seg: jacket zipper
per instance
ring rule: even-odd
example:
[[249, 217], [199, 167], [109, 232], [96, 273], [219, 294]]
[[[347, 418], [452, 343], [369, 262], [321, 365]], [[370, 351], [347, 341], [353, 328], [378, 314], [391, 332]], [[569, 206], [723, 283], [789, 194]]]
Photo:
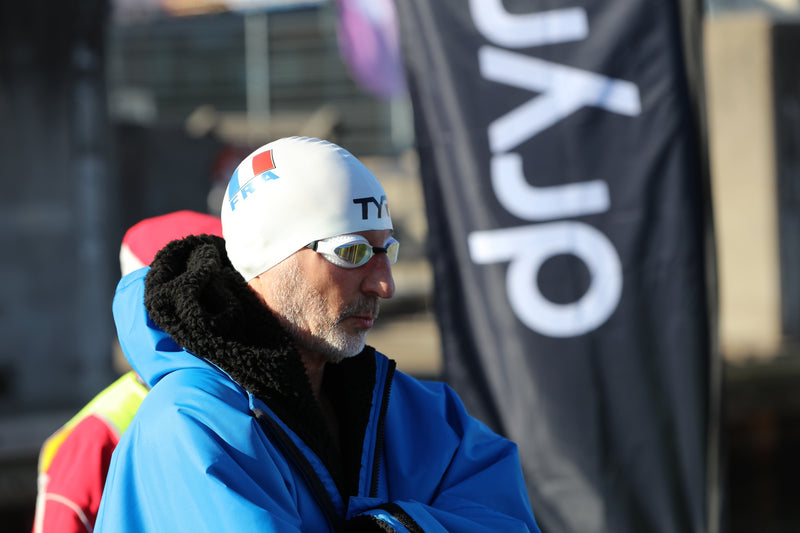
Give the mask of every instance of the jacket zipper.
[[305, 456], [275, 420], [265, 412], [259, 409], [252, 410], [255, 417], [267, 434], [272, 436], [285, 451], [306, 481], [311, 491], [321, 508], [328, 522], [331, 531], [336, 530], [335, 526], [339, 521], [335, 506], [327, 490], [313, 467]]
[[369, 496], [376, 499], [378, 493], [380, 478], [380, 468], [384, 445], [384, 438], [385, 418], [387, 412], [393, 378], [396, 368], [396, 364], [394, 360], [389, 360], [389, 364], [384, 384], [383, 393], [378, 422], [377, 429], [370, 489]]

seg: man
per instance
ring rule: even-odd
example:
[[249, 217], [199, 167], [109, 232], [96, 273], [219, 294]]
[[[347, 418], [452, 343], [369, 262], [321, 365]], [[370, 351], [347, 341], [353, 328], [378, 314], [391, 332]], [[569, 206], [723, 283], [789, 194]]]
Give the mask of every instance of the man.
[[115, 451], [97, 523], [98, 531], [242, 532], [407, 531], [495, 532], [538, 531], [527, 499], [515, 444], [496, 435], [467, 414], [457, 396], [443, 384], [421, 382], [395, 370], [395, 363], [365, 344], [366, 335], [376, 319], [380, 300], [395, 293], [391, 269], [398, 251], [385, 194], [377, 179], [348, 151], [322, 140], [292, 137], [265, 145], [243, 160], [230, 180], [221, 211], [224, 239], [191, 236], [164, 248], [147, 271], [123, 279], [112, 306], [122, 347], [131, 364], [153, 388]]
[[[133, 371], [129, 371], [101, 392], [69, 421], [45, 441], [40, 452], [37, 502], [32, 533], [87, 533], [93, 530], [112, 453], [119, 440], [147, 393], [147, 388]], [[172, 240], [195, 234], [221, 235], [221, 223], [218, 217], [192, 211], [184, 210], [142, 220], [126, 231], [120, 249], [120, 263], [123, 276], [149, 264], [159, 249]]]

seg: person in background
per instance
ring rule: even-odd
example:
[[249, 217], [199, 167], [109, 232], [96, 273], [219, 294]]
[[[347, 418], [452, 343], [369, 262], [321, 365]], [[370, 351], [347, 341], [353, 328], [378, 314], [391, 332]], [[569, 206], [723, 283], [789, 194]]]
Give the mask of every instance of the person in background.
[[[133, 371], [128, 371], [94, 398], [71, 419], [46, 440], [40, 452], [38, 468], [38, 491], [32, 533], [85, 533], [93, 531], [108, 467], [115, 447], [149, 389]], [[120, 251], [122, 277], [149, 264], [161, 248], [172, 240], [198, 234], [221, 235], [221, 225], [218, 217], [192, 211], [184, 210], [142, 220], [127, 230], [123, 238]]]
[[468, 415], [456, 394], [444, 384], [420, 381], [396, 369], [395, 362], [366, 345], [366, 337], [378, 316], [380, 301], [395, 294], [392, 267], [399, 255], [385, 192], [375, 176], [345, 148], [317, 139], [291, 136], [262, 146], [241, 162], [230, 179], [221, 210], [224, 240], [217, 237], [189, 237], [166, 246], [149, 267], [121, 280], [112, 309], [122, 349], [133, 367], [152, 388], [114, 453], [97, 520], [98, 533], [185, 532], [465, 532], [538, 532], [524, 483], [516, 445]]

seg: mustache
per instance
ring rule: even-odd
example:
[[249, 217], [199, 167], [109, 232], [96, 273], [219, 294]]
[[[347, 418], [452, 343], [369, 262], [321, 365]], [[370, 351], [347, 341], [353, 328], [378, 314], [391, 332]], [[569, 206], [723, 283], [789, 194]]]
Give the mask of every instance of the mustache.
[[378, 298], [366, 298], [348, 305], [342, 312], [339, 319], [344, 319], [353, 316], [371, 316], [374, 320], [379, 316], [380, 308], [380, 303]]

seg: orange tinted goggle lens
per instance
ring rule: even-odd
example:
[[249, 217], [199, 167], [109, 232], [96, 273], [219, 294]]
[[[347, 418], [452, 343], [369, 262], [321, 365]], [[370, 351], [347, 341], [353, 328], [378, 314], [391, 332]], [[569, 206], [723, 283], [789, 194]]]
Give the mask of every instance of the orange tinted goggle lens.
[[370, 260], [375, 253], [383, 252], [387, 254], [390, 264], [396, 263], [399, 250], [399, 242], [391, 237], [384, 247], [374, 247], [366, 242], [359, 242], [341, 245], [334, 249], [334, 253], [340, 258], [355, 267], [361, 266]]

